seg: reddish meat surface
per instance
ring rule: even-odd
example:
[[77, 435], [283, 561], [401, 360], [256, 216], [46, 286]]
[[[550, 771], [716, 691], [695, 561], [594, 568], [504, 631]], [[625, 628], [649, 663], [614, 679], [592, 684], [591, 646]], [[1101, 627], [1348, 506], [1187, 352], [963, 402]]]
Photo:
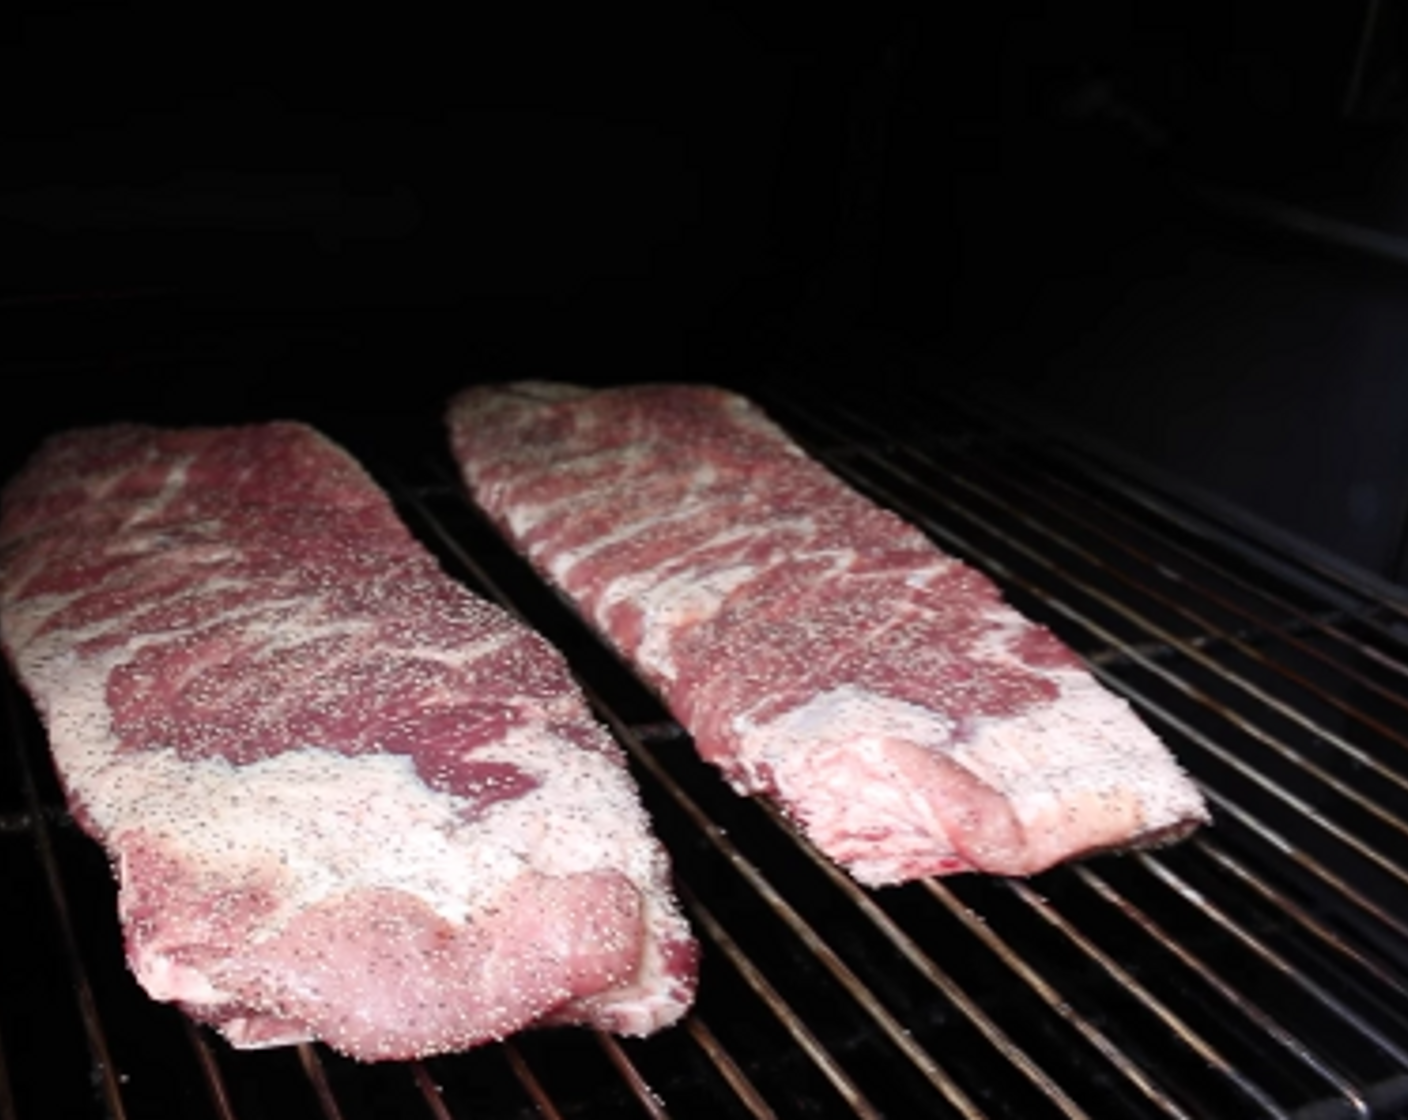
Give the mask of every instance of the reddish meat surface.
[[653, 838], [618, 747], [593, 720], [561, 657], [528, 629], [451, 581], [402, 526], [385, 496], [343, 450], [301, 424], [176, 431], [117, 425], [53, 438], [6, 489], [0, 525], [0, 639], [46, 723], [58, 771], [77, 820], [107, 848], [120, 884], [119, 903], [130, 966], [147, 991], [216, 1026], [238, 1047], [320, 1039], [360, 1059], [400, 1058], [463, 1048], [539, 1023], [582, 1023], [643, 1035], [679, 1018], [694, 994], [694, 945], [669, 890], [666, 855]]
[[1172, 840], [1208, 818], [1202, 798], [1165, 749], [1122, 700], [1102, 688], [1057, 638], [1010, 609], [991, 580], [940, 551], [915, 528], [857, 494], [808, 457], [749, 401], [714, 388], [661, 385], [592, 391], [549, 381], [469, 388], [453, 400], [448, 415], [452, 446], [474, 497], [527, 556], [644, 675], [738, 791], [773, 798], [821, 849], [872, 886], [961, 870], [1026, 875], [1086, 852]]

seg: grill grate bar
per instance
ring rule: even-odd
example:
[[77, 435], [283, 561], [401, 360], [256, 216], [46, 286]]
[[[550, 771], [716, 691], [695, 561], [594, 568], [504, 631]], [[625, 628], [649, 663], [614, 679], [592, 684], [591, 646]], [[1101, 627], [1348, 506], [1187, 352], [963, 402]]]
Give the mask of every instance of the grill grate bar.
[[[1358, 620], [1374, 629], [1388, 641], [1401, 642], [1401, 633], [1392, 630], [1393, 625], [1401, 626], [1402, 623], [1385, 623], [1380, 620], [1384, 610], [1377, 604], [1373, 604], [1356, 616]], [[1408, 664], [1388, 656], [1373, 646], [1360, 644], [1356, 646], [1356, 652], [1373, 659], [1383, 667], [1391, 669], [1408, 679]]]
[[[1205, 782], [1199, 782], [1202, 792], [1221, 812], [1231, 816], [1255, 835], [1315, 874], [1320, 880], [1393, 929], [1408, 941], [1408, 927], [1304, 852], [1284, 836]], [[1096, 675], [1167, 725], [1175, 729], [1191, 743], [1222, 759], [1231, 767], [1245, 771], [1247, 776], [1283, 800], [1287, 800], [1298, 812], [1309, 813], [1307, 821], [1343, 841], [1337, 829], [1277, 785], [1264, 778], [1255, 770], [1125, 682], [1109, 677], [1097, 670]]]
[[879, 906], [846, 875], [820, 854], [808, 840], [788, 824], [779, 810], [765, 800], [759, 804], [781, 831], [790, 838], [848, 899], [933, 986], [974, 1025], [990, 1044], [1051, 1100], [1067, 1117], [1083, 1117], [1087, 1114], [967, 995]]
[[310, 1043], [299, 1043], [297, 1049], [300, 1064], [313, 1089], [322, 1111], [327, 1120], [344, 1120], [324, 1068], [315, 1048]]
[[[1085, 547], [1076, 545], [1069, 537], [1050, 528], [1040, 527], [1050, 538], [1083, 560], [1198, 626], [1204, 633], [1204, 639], [1182, 643], [1202, 651], [1211, 645], [1230, 646], [1248, 658], [1275, 671], [1324, 702], [1355, 719], [1403, 747], [1408, 747], [1408, 736], [1374, 718], [1288, 666], [1278, 663], [1247, 640], [1268, 633], [1400, 707], [1408, 708], [1408, 699], [1350, 670], [1342, 662], [1286, 633], [1283, 629], [1261, 619], [1241, 605], [1163, 565], [1153, 557], [1069, 509], [1061, 508], [1059, 514], [1085, 531], [1099, 538], [1105, 545], [1143, 563], [1145, 567], [1176, 583], [1180, 590], [1190, 590], [1221, 609], [1251, 621], [1252, 628], [1235, 632], [1222, 629], [1179, 601], [1177, 597], [1155, 589], [1153, 585], [1137, 581]], [[973, 491], [1033, 528], [1038, 524], [983, 486]], [[1036, 500], [1038, 496], [1027, 485], [1008, 479], [1009, 483]]]
[[[1364, 795], [1352, 790], [1254, 723], [1211, 698], [1175, 674], [1136, 652], [1134, 648], [1048, 591], [1032, 583], [993, 558], [984, 558], [985, 566], [1011, 584], [1021, 587], [1105, 642], [1111, 648], [1119, 649], [1157, 676], [1277, 752], [1297, 766], [1329, 781], [1338, 792], [1408, 836], [1408, 824]], [[1314, 824], [1401, 882], [1408, 884], [1408, 871], [1309, 805], [1226, 750], [1201, 737], [1198, 743], [1300, 813], [1308, 813]], [[1179, 644], [1179, 640], [1115, 599], [1077, 579], [1065, 575], [1038, 552], [1007, 534], [961, 503], [933, 496], [968, 520], [1122, 616], [1143, 626], [1171, 644]], [[934, 521], [928, 514], [862, 474], [840, 466], [838, 470], [907, 515], [931, 533], [967, 555], [983, 555], [950, 530]], [[1242, 682], [1246, 693], [1286, 713], [1356, 760], [1399, 783], [1404, 779], [1338, 736], [1284, 705], [1249, 682]], [[1187, 655], [1227, 679], [1241, 680], [1198, 652], [1188, 648]], [[1096, 666], [1091, 669], [1111, 686], [1129, 692], [1128, 685]]]
[[[1401, 591], [1311, 554], [1287, 534], [1285, 546], [1276, 550], [1258, 535], [1238, 525], [1238, 511], [1230, 507], [1214, 524], [1206, 513], [1190, 514], [1181, 509], [1179, 499], [1170, 499], [1125, 480], [1117, 470], [1067, 446], [1069, 438], [1053, 441], [1053, 432], [1061, 438], [1062, 421], [1046, 416], [1041, 423], [1015, 415], [1009, 408], [994, 402], [991, 394], [966, 396], [962, 401], [944, 392], [944, 404], [985, 420], [1005, 432], [1018, 432], [1039, 439], [1048, 455], [1072, 467], [1134, 503], [1200, 537], [1230, 547], [1253, 560], [1258, 566], [1283, 575], [1302, 586], [1312, 582], [1320, 595], [1342, 600], [1348, 597], [1384, 607], [1408, 619], [1408, 604], [1391, 598]], [[1204, 498], [1200, 504], [1204, 510], [1213, 503]], [[1402, 638], [1385, 635], [1399, 645]]]
[[1373, 976], [1375, 980], [1403, 995], [1408, 996], [1408, 983], [1392, 973], [1378, 962], [1366, 956], [1323, 923], [1314, 915], [1273, 887], [1240, 861], [1205, 837], [1192, 838], [1190, 843], [1227, 872], [1296, 922], [1299, 927], [1310, 933], [1341, 957]]
[[[1301, 653], [1313, 658], [1386, 701], [1408, 709], [1408, 698], [1368, 677], [1323, 650], [1300, 640], [1299, 634], [1315, 631], [1335, 640], [1359, 655], [1376, 655], [1401, 675], [1408, 676], [1408, 663], [1389, 657], [1339, 628], [1336, 622], [1352, 620], [1363, 622], [1368, 611], [1349, 612], [1339, 609], [1313, 614], [1202, 555], [1154, 527], [1141, 524], [1140, 532], [1186, 561], [1194, 564], [1272, 607], [1291, 622], [1280, 626], [1258, 619], [1260, 627]], [[1070, 505], [1062, 507], [1062, 514], [1098, 536], [1106, 543], [1183, 583], [1187, 582], [1181, 573], [1171, 573], [1153, 557], [1081, 516]], [[1114, 518], [1120, 515], [1096, 493], [1078, 490], [1064, 479], [1048, 475], [1043, 477], [1045, 482], [1064, 491], [1072, 501], [1089, 505]], [[1201, 586], [1198, 592], [1227, 610], [1249, 618], [1257, 617], [1240, 605]]]
[[631, 733], [642, 742], [651, 744], [676, 741], [686, 736], [686, 732], [679, 724], [671, 720], [630, 725]]
[[776, 1120], [776, 1114], [736, 1062], [697, 1014], [691, 1014], [685, 1021], [685, 1027], [738, 1097], [759, 1120]]
[[600, 1031], [594, 1032], [596, 1040], [612, 1064], [634, 1093], [643, 1110], [654, 1120], [668, 1120], [668, 1114], [663, 1103], [632, 1063], [621, 1046], [613, 1036]]
[[1075, 874], [1102, 898], [1130, 919], [1231, 1006], [1260, 1029], [1264, 1035], [1308, 1068], [1314, 1071], [1360, 1114], [1368, 1115], [1367, 1103], [1351, 1083], [1324, 1061], [1308, 1046], [1225, 980], [1209, 965], [1130, 901], [1122, 896], [1101, 877], [1087, 866], [1076, 866]]
[[212, 1104], [220, 1120], [236, 1120], [236, 1115], [225, 1086], [224, 1080], [215, 1057], [199, 1030], [189, 1018], [182, 1016], [185, 1031], [204, 1078]]
[[1362, 911], [1393, 931], [1401, 938], [1408, 940], [1408, 926], [1323, 864], [1304, 852], [1283, 834], [1204, 784], [1202, 788], [1206, 797], [1215, 804], [1219, 812], [1235, 819], [1247, 830], [1284, 856], [1310, 872], [1324, 884]]
[[[96, 1079], [100, 1084], [103, 1102], [111, 1120], [126, 1120], [126, 1111], [95, 997], [79, 948], [66, 891], [47, 823], [43, 817], [36, 780], [27, 751], [20, 749], [15, 752], [17, 756], [23, 793], [32, 820], [35, 847], [55, 913], [59, 920], [60, 940], [72, 978]], [[21, 739], [12, 690], [6, 690], [11, 699], [6, 703], [13, 740], [18, 744]]]
[[506, 1040], [500, 1044], [507, 1058], [513, 1072], [545, 1120], [563, 1120], [560, 1113], [516, 1045], [510, 1040]]
[[866, 1098], [860, 1089], [795, 1012], [687, 884], [680, 883], [678, 887], [682, 900], [689, 909], [691, 918], [725, 954], [751, 989], [765, 1002], [793, 1039], [857, 1115], [865, 1120], [880, 1120], [881, 1115]]
[[[1190, 646], [1205, 651], [1217, 651], [1233, 645], [1235, 639], [1245, 643], [1260, 643], [1277, 636], [1277, 631], [1269, 625], [1240, 627], [1226, 633], [1204, 633], [1185, 636], [1183, 640]], [[1170, 660], [1180, 655], [1180, 651], [1156, 640], [1133, 643], [1131, 647], [1148, 658]], [[1121, 666], [1129, 663], [1129, 659], [1121, 650], [1101, 649], [1083, 655], [1091, 662], [1109, 667]]]
[[[1257, 1104], [1268, 1117], [1285, 1117], [1285, 1111], [1261, 1086], [1243, 1074], [1217, 1050], [1144, 986], [1127, 970], [1095, 944], [1025, 883], [1019, 880], [1009, 880], [1010, 887], [1027, 906], [1094, 962], [1164, 1024], [1185, 1045], [1249, 1099]], [[932, 894], [943, 888], [930, 879], [924, 884]]]
[[440, 1088], [431, 1076], [424, 1063], [420, 1061], [415, 1061], [410, 1064], [414, 1080], [431, 1113], [433, 1120], [454, 1120], [443, 1099]]
[[1147, 853], [1137, 853], [1136, 857], [1155, 877], [1195, 905], [1228, 934], [1350, 1026], [1360, 1035], [1373, 1043], [1402, 1066], [1408, 1069], [1408, 1052], [1389, 1039], [1322, 986], [1318, 984], [1235, 921], [1223, 910], [1194, 889], [1180, 876], [1154, 855]]
[[1194, 1119], [1161, 1089], [1132, 1059], [1092, 1022], [1070, 1005], [1055, 988], [985, 922], [964, 905], [937, 879], [924, 880], [924, 888], [1011, 970], [1019, 976], [1051, 1009], [1070, 1025], [1153, 1104], [1167, 1115], [1182, 1120]]

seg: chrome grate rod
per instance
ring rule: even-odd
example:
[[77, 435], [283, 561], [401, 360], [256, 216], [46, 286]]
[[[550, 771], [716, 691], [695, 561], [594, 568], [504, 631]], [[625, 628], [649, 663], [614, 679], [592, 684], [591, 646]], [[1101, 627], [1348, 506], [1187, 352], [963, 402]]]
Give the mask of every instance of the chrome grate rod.
[[[1299, 652], [1315, 660], [1384, 700], [1408, 711], [1408, 696], [1384, 686], [1325, 651], [1302, 640], [1299, 633], [1315, 630], [1361, 656], [1377, 655], [1403, 676], [1408, 677], [1408, 663], [1389, 658], [1324, 618], [1313, 614], [1202, 555], [1152, 526], [1140, 524], [1139, 532], [1188, 563], [1194, 564], [1275, 610], [1279, 616], [1293, 620], [1289, 626], [1280, 626], [1256, 615], [1231, 600], [1189, 580], [1181, 573], [1172, 573], [1154, 557], [1079, 515], [1070, 504], [1061, 507], [1061, 513], [1109, 545], [1182, 584], [1195, 586], [1199, 594], [1228, 611], [1257, 622], [1258, 627]], [[1045, 481], [1063, 491], [1071, 503], [1088, 504], [1112, 518], [1118, 517], [1118, 512], [1095, 493], [1081, 492], [1064, 479], [1045, 475]], [[1331, 611], [1334, 617], [1346, 617], [1342, 610]]]
[[776, 1114], [732, 1057], [697, 1014], [692, 1014], [684, 1021], [684, 1027], [708, 1057], [738, 1098], [758, 1120], [776, 1120]]
[[563, 1120], [562, 1116], [516, 1045], [510, 1040], [505, 1040], [501, 1045], [514, 1074], [532, 1101], [538, 1112], [547, 1120]]
[[851, 879], [817, 851], [810, 842], [787, 822], [779, 810], [767, 802], [759, 803], [777, 827], [788, 836], [870, 922], [880, 931], [908, 962], [942, 993], [947, 1001], [962, 1012], [992, 1046], [1032, 1084], [1042, 1092], [1068, 1117], [1086, 1117], [1085, 1111], [985, 1013], [951, 977], [945, 972]]
[[[36, 852], [44, 874], [52, 906], [59, 921], [61, 945], [74, 986], [73, 994], [78, 1002], [95, 1078], [110, 1120], [126, 1120], [127, 1114], [119, 1083], [93, 990], [80, 953], [61, 871], [41, 805], [35, 777], [27, 751], [17, 748], [16, 753], [24, 797], [32, 822], [32, 829]], [[12, 698], [6, 704], [12, 740], [18, 745], [21, 740], [17, 713]]]
[[[1179, 1040], [1259, 1108], [1268, 1117], [1286, 1117], [1284, 1109], [1264, 1088], [1244, 1075], [1216, 1049], [1138, 981], [1132, 974], [1059, 913], [1031, 887], [1019, 880], [1009, 880], [1010, 887], [1029, 908], [1094, 962], [1149, 1011]], [[925, 887], [937, 896], [944, 889], [934, 881], [927, 881]]]
[[1079, 1012], [1035, 969], [985, 922], [960, 902], [940, 880], [930, 879], [924, 882], [924, 888], [1042, 999], [1047, 1006], [1080, 1033], [1082, 1037], [1163, 1113], [1178, 1120], [1195, 1120], [1093, 1022]]
[[[1306, 611], [1180, 542], [1153, 524], [1139, 523], [1138, 532], [1269, 605], [1301, 627], [1316, 629], [1408, 678], [1408, 660], [1392, 658]], [[1040, 449], [1031, 438], [1003, 444], [1024, 460], [1040, 460], [1042, 456], [1139, 506], [1160, 524], [1171, 523], [1204, 540], [1218, 543], [1208, 523], [1198, 520], [1119, 480], [1109, 469], [1087, 458], [1074, 461], [1071, 455], [1042, 441]], [[1067, 480], [1043, 471], [1035, 462], [1026, 468], [1027, 474], [1037, 473], [1044, 483], [1058, 487], [1070, 501], [1058, 511], [1130, 555], [1142, 555], [1124, 541], [1095, 526], [1088, 518], [1076, 513], [1070, 503], [1094, 508], [1118, 520], [1125, 517], [1095, 492], [1081, 490]], [[1374, 630], [1386, 641], [1402, 647], [1404, 639], [1376, 622], [1372, 615], [1380, 608], [1380, 597], [1361, 593], [1358, 607], [1334, 606], [1332, 615], [1353, 619]], [[889, 449], [900, 450], [935, 466], [932, 456], [909, 441], [898, 441], [876, 421], [847, 410], [844, 419], [873, 437], [885, 440]], [[972, 440], [951, 441], [956, 453], [989, 475], [1032, 492], [1030, 487], [1003, 474], [973, 453]], [[997, 420], [970, 399], [948, 401], [957, 410], [1011, 428], [1013, 419]], [[1273, 557], [1259, 544], [1254, 561], [1264, 569], [1269, 562], [1281, 563], [1280, 555]], [[1324, 661], [1378, 691], [1376, 684], [1327, 657]], [[1384, 688], [1380, 692], [1383, 698], [1408, 708], [1408, 699]], [[933, 404], [909, 397], [916, 414], [923, 414]], [[1164, 566], [1152, 557], [1142, 556], [1149, 569], [1164, 571]], [[1304, 651], [1318, 656], [1320, 652], [1304, 646]], [[1245, 545], [1236, 550], [1247, 560]], [[1284, 640], [1295, 641], [1288, 633]]]
[[1089, 866], [1077, 866], [1074, 870], [1078, 878], [1137, 925], [1145, 933], [1179, 961], [1189, 973], [1196, 976], [1232, 1008], [1255, 1025], [1265, 1037], [1273, 1041], [1286, 1053], [1314, 1072], [1359, 1114], [1367, 1115], [1367, 1106], [1361, 1094], [1341, 1073], [1333, 1068], [1300, 1039], [1225, 980], [1219, 973], [1130, 901], [1124, 898]]
[[[1342, 602], [1352, 599], [1359, 603], [1371, 603], [1408, 620], [1408, 602], [1396, 598], [1402, 591], [1297, 548], [1292, 552], [1267, 543], [1260, 535], [1231, 523], [1230, 510], [1211, 522], [1206, 513], [1195, 516], [1185, 512], [1186, 500], [1170, 497], [1124, 478], [1118, 470], [1068, 446], [1072, 435], [1053, 430], [1063, 426], [1060, 421], [1035, 421], [1016, 415], [1010, 406], [995, 404], [991, 394], [969, 395], [960, 403], [946, 393], [947, 402], [1008, 432], [1017, 431], [1041, 441], [1048, 455], [1072, 466], [1157, 516], [1206, 539], [1213, 539], [1251, 557], [1258, 566], [1277, 572], [1297, 572], [1291, 582], [1315, 582], [1321, 595]], [[1401, 645], [1401, 638], [1384, 635]]]
[[183, 1016], [183, 1027], [202, 1073], [212, 1105], [220, 1120], [237, 1120], [236, 1115], [215, 1056], [194, 1022]]
[[860, 1089], [804, 1022], [792, 1009], [711, 912], [686, 884], [680, 883], [679, 888], [682, 900], [688, 908], [691, 917], [728, 958], [748, 985], [769, 1008], [804, 1052], [856, 1115], [866, 1120], [880, 1120], [881, 1114], [866, 1098]]
[[422, 1061], [409, 1062], [413, 1079], [434, 1120], [455, 1120], [445, 1103], [439, 1087]]
[[1366, 956], [1314, 915], [1271, 885], [1240, 861], [1207, 838], [1202, 836], [1192, 838], [1191, 845], [1213, 861], [1222, 869], [1294, 921], [1298, 928], [1307, 931], [1341, 958], [1368, 973], [1379, 983], [1404, 996], [1408, 996], [1408, 981], [1394, 974], [1378, 962]]
[[1313, 997], [1318, 1003], [1404, 1068], [1408, 1068], [1408, 1051], [1366, 1022], [1340, 999], [1292, 965], [1286, 958], [1269, 947], [1191, 886], [1154, 854], [1136, 852], [1135, 857], [1160, 881], [1179, 894], [1279, 974]]
[[296, 1047], [300, 1064], [314, 1092], [324, 1117], [328, 1120], [345, 1120], [315, 1047], [309, 1043], [299, 1043]]
[[653, 1120], [668, 1120], [669, 1115], [663, 1102], [642, 1076], [631, 1061], [618, 1041], [612, 1036], [601, 1031], [593, 1031], [595, 1039], [613, 1066], [633, 1092], [643, 1111]]

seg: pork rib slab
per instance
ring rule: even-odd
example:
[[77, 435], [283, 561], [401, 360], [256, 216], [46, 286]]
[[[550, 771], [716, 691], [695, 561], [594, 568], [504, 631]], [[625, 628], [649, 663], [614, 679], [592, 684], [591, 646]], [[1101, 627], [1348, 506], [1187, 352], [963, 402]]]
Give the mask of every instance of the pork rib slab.
[[51, 439], [6, 489], [0, 525], [0, 639], [46, 723], [58, 772], [77, 821], [106, 847], [120, 884], [119, 903], [129, 965], [151, 996], [179, 1004], [244, 1048], [318, 1038], [359, 1059], [400, 1058], [462, 1048], [538, 1023], [581, 1023], [641, 1035], [679, 1018], [693, 997], [694, 946], [669, 890], [667, 859], [652, 835], [618, 747], [592, 719], [560, 656], [526, 627], [451, 581], [402, 526], [385, 495], [344, 451], [304, 425], [280, 424], [174, 431], [127, 425], [75, 431]]
[[1160, 741], [1051, 634], [1013, 611], [987, 577], [942, 552], [916, 528], [859, 495], [809, 457], [747, 399], [707, 386], [655, 385], [591, 391], [553, 381], [468, 388], [447, 411], [452, 446], [471, 494], [518, 547], [644, 675], [739, 792], [769, 796], [799, 823], [818, 847], [869, 885], [962, 871], [1028, 875], [1085, 852], [1170, 841], [1208, 819], [1203, 799]]

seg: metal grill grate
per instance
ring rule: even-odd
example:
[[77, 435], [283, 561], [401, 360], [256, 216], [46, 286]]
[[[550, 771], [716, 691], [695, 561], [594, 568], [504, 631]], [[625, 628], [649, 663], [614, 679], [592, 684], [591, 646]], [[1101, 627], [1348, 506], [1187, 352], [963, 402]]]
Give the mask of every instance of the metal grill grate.
[[34, 716], [11, 684], [0, 764], [0, 899], [0, 1120], [58, 1117], [411, 1118], [634, 1116], [1292, 1117], [1393, 1116], [1408, 1108], [1408, 655], [1408, 604], [1334, 567], [1283, 553], [985, 406], [884, 396], [816, 403], [799, 383], [776, 380], [758, 395], [772, 413], [843, 477], [921, 524], [941, 545], [994, 575], [1021, 609], [1052, 626], [1166, 738], [1214, 804], [1217, 826], [1168, 851], [1093, 859], [1026, 881], [959, 877], [869, 893], [838, 873], [768, 807], [735, 797], [692, 753], [680, 727], [465, 503], [442, 452], [384, 479], [413, 526], [459, 578], [516, 610], [565, 650], [601, 714], [627, 747], [705, 953], [698, 1011], [680, 1028], [644, 1041], [569, 1030], [523, 1034], [509, 1043], [421, 1063], [359, 1066], [318, 1047], [238, 1053], [139, 992], [122, 965], [111, 882], [99, 851], [67, 821]]

